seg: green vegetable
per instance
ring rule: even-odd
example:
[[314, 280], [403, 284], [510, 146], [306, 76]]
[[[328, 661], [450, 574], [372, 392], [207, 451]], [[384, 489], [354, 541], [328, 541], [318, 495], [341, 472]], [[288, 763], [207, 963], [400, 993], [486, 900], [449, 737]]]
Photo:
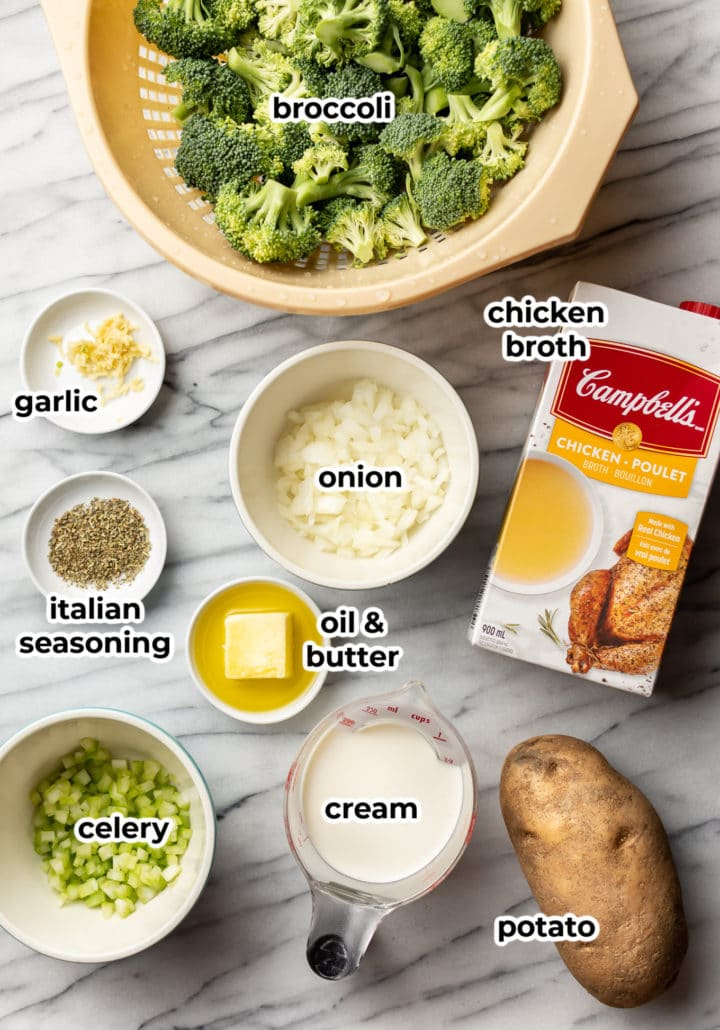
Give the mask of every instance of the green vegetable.
[[429, 65], [436, 80], [447, 91], [454, 92], [462, 89], [472, 77], [475, 52], [473, 38], [464, 25], [439, 16], [429, 20], [425, 25], [419, 43], [421, 57]]
[[297, 25], [293, 37], [293, 49], [298, 56], [311, 58], [321, 65], [333, 65], [362, 57], [376, 49], [383, 39], [388, 18], [387, 0], [300, 0]]
[[175, 161], [176, 169], [188, 185], [197, 187], [210, 197], [214, 197], [222, 184], [230, 177], [244, 185], [253, 177], [268, 171], [268, 155], [259, 142], [257, 132], [252, 126], [239, 125], [230, 119], [223, 119], [194, 113], [185, 124]]
[[516, 122], [530, 122], [539, 121], [547, 111], [559, 102], [562, 86], [562, 75], [552, 50], [543, 39], [521, 37], [491, 42], [476, 58], [475, 71], [478, 78], [489, 80], [492, 94], [480, 110], [480, 120], [493, 121], [507, 117]]
[[226, 50], [233, 45], [241, 31], [250, 24], [254, 16], [251, 0], [154, 0], [138, 0], [133, 13], [136, 28], [150, 42], [169, 55], [180, 58], [212, 57]]
[[[146, 903], [177, 879], [181, 872], [181, 859], [188, 847], [192, 834], [188, 802], [178, 791], [170, 774], [155, 761], [112, 759], [109, 752], [92, 739], [84, 737], [76, 750], [61, 759], [57, 770], [39, 782], [30, 797], [35, 809], [33, 824], [33, 847], [41, 859], [51, 887], [59, 894], [62, 905], [79, 900], [92, 908], [100, 908], [106, 918], [116, 914], [124, 919], [134, 911], [137, 903]], [[103, 818], [117, 812], [126, 817], [172, 818], [175, 824], [162, 848], [147, 847], [140, 843], [80, 842], [73, 833], [73, 826], [81, 818]]]
[[475, 219], [483, 215], [489, 206], [492, 181], [478, 160], [453, 159], [442, 151], [432, 157], [425, 165], [419, 178], [412, 190], [419, 208], [422, 224], [430, 228], [445, 230], [455, 226], [468, 219]]
[[[230, 244], [255, 262], [304, 261], [323, 240], [336, 247], [346, 244], [356, 264], [425, 243], [427, 229], [447, 229], [483, 215], [496, 188], [523, 168], [528, 150], [528, 132], [560, 99], [563, 78], [551, 48], [534, 34], [561, 10], [560, 0], [137, 0], [134, 21], [150, 42], [178, 59], [166, 67], [167, 82], [182, 88], [182, 100], [174, 113], [183, 130], [174, 163], [181, 177], [215, 203], [216, 222]], [[363, 98], [388, 91], [394, 93], [397, 114], [391, 123], [274, 123], [270, 117], [272, 93], [287, 100]]]
[[174, 118], [182, 124], [194, 113], [214, 114], [220, 117], [228, 117], [240, 124], [250, 120], [252, 109], [249, 92], [245, 81], [226, 65], [211, 59], [184, 58], [170, 63], [165, 70], [165, 77], [168, 82], [181, 84], [183, 91], [182, 103], [173, 111]]

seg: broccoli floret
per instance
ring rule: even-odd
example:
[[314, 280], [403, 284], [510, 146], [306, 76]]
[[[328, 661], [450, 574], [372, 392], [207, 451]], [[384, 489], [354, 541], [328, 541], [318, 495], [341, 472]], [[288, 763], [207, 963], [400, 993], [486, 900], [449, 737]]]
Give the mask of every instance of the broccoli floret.
[[313, 144], [307, 124], [303, 122], [275, 123], [269, 122], [255, 126], [256, 138], [266, 158], [268, 174], [286, 184], [291, 185], [293, 180], [292, 167]]
[[328, 70], [319, 66], [314, 60], [289, 55], [290, 61], [299, 74], [305, 85], [307, 96], [320, 97], [325, 97], [329, 95], [327, 90]]
[[475, 54], [473, 39], [462, 24], [439, 16], [429, 20], [424, 27], [419, 43], [421, 57], [430, 67], [437, 82], [449, 92], [454, 92], [463, 88], [473, 75], [473, 66]]
[[325, 184], [315, 182], [309, 175], [299, 175], [295, 183], [298, 196], [298, 204], [302, 206], [342, 196], [368, 201], [378, 208], [382, 207], [398, 190], [399, 169], [395, 161], [378, 145], [367, 145], [356, 149], [354, 163], [346, 170], [334, 173]]
[[195, 113], [184, 123], [179, 147], [175, 159], [175, 167], [186, 183], [201, 190], [212, 199], [224, 182], [235, 179], [242, 187], [252, 178], [267, 172], [267, 158], [262, 149], [251, 126], [239, 125], [231, 120]]
[[389, 14], [390, 18], [397, 26], [401, 40], [406, 49], [410, 49], [416, 45], [422, 31], [426, 17], [420, 10], [414, 0], [388, 0]]
[[442, 117], [447, 126], [443, 142], [445, 150], [453, 156], [461, 150], [470, 150], [474, 152], [485, 144], [488, 124], [481, 115], [481, 108], [477, 106], [472, 96], [466, 93], [448, 94], [448, 114]]
[[438, 81], [434, 71], [431, 66], [427, 64], [423, 66], [421, 73], [422, 84], [424, 92], [423, 105], [423, 112], [433, 115], [436, 115], [447, 107], [448, 102], [446, 90]]
[[398, 86], [399, 96], [396, 105], [396, 113], [422, 113], [424, 108], [425, 92], [421, 72], [412, 65], [406, 64], [402, 78], [402, 85]]
[[488, 44], [498, 38], [493, 21], [489, 19], [481, 18], [475, 18], [464, 24], [465, 28], [472, 40], [476, 54], [480, 53]]
[[220, 190], [215, 207], [216, 222], [232, 246], [257, 262], [289, 262], [308, 257], [322, 240], [314, 224], [316, 215], [312, 208], [298, 209], [296, 191], [272, 179], [261, 185], [254, 183], [243, 189], [233, 182], [226, 183]]
[[287, 47], [291, 48], [298, 17], [299, 0], [257, 0], [256, 5], [258, 16], [258, 28], [260, 32], [266, 39], [277, 40]]
[[325, 215], [325, 239], [338, 250], [347, 249], [353, 256], [354, 260], [353, 264], [357, 267], [366, 265], [377, 256], [384, 256], [385, 250], [382, 226], [378, 220], [376, 208], [370, 202], [352, 203], [337, 205]]
[[247, 122], [251, 115], [251, 104], [247, 86], [243, 79], [233, 73], [227, 66], [212, 59], [185, 58], [171, 62], [165, 69], [166, 82], [181, 84], [183, 91], [182, 102], [173, 112], [174, 117], [183, 124], [194, 113], [215, 114], [221, 117], [226, 116], [239, 123]]
[[[365, 67], [352, 63], [327, 75], [324, 97], [349, 98], [369, 97], [384, 90], [383, 80], [377, 73]], [[382, 126], [376, 123], [352, 123], [338, 122], [333, 124], [333, 131], [349, 143], [371, 143], [376, 141], [380, 133]]]
[[559, 102], [562, 88], [562, 75], [552, 50], [544, 40], [537, 38], [520, 37], [492, 42], [477, 56], [475, 70], [479, 78], [489, 80], [493, 93], [480, 110], [480, 120], [493, 121], [509, 116], [512, 121], [539, 121], [547, 111]]
[[466, 22], [475, 15], [477, 7], [478, 0], [432, 0], [432, 6], [437, 14], [448, 19], [461, 23]]
[[301, 73], [285, 56], [260, 37], [255, 37], [249, 47], [235, 47], [228, 52], [227, 61], [229, 68], [246, 82], [252, 102], [256, 105], [260, 105], [274, 93], [282, 93], [286, 95], [303, 95]]
[[381, 134], [379, 142], [381, 147], [390, 154], [405, 161], [409, 168], [413, 179], [418, 179], [422, 172], [424, 163], [437, 147], [437, 143], [445, 131], [445, 124], [439, 119], [426, 113], [397, 115], [394, 121], [388, 124]]
[[379, 47], [383, 38], [388, 19], [387, 0], [300, 0], [298, 19], [293, 45], [297, 55], [313, 59], [321, 65], [332, 65], [358, 58], [370, 53]]
[[524, 166], [528, 143], [518, 139], [522, 127], [515, 127], [507, 136], [501, 122], [493, 122], [488, 125], [486, 133], [485, 145], [477, 152], [477, 157], [490, 177], [494, 180], [502, 181], [511, 178]]
[[540, 28], [561, 9], [562, 0], [478, 0], [481, 7], [486, 8], [492, 16], [500, 39], [505, 39], [520, 36], [522, 32], [524, 18], [528, 28], [535, 29]]
[[390, 200], [381, 211], [381, 221], [385, 242], [388, 248], [396, 250], [402, 250], [408, 247], [418, 247], [427, 241], [427, 237], [420, 223], [418, 209], [413, 199], [406, 191]]
[[166, 0], [138, 0], [133, 12], [134, 23], [139, 32], [152, 44], [173, 57], [210, 57], [220, 53], [234, 44], [240, 31], [252, 21], [253, 15], [250, 0]]
[[532, 7], [525, 12], [523, 19], [523, 27], [529, 32], [536, 32], [543, 28], [545, 24], [560, 12], [562, 5], [562, 0], [540, 0], [538, 7]]
[[442, 152], [435, 155], [425, 164], [422, 174], [413, 187], [413, 195], [419, 209], [422, 224], [431, 229], [446, 230], [468, 219], [477, 219], [487, 211], [490, 202], [492, 181], [478, 161], [453, 158]]
[[293, 170], [300, 179], [310, 179], [317, 184], [326, 184], [335, 172], [348, 170], [348, 156], [338, 144], [326, 142], [309, 147], [293, 164]]

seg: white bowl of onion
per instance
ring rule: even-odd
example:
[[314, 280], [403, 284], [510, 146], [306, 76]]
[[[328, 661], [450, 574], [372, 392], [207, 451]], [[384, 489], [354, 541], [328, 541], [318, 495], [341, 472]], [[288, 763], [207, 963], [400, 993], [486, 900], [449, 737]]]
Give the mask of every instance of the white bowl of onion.
[[[373, 341], [341, 341], [310, 348], [277, 366], [252, 392], [237, 418], [230, 445], [229, 472], [233, 497], [245, 526], [262, 549], [289, 572], [319, 585], [346, 590], [375, 588], [405, 579], [429, 564], [449, 546], [468, 516], [477, 492], [479, 463], [477, 439], [468, 413], [455, 389], [429, 364], [406, 351]], [[325, 469], [358, 472], [361, 465], [366, 477], [370, 470], [400, 469], [402, 488], [366, 490], [327, 490], [319, 485]]]

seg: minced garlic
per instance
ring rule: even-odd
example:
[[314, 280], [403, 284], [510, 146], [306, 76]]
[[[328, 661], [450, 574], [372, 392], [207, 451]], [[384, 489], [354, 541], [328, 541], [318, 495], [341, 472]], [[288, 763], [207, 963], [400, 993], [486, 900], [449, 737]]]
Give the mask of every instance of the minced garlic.
[[143, 391], [145, 384], [141, 377], [135, 377], [129, 382], [125, 381], [134, 361], [139, 358], [154, 360], [150, 346], [138, 342], [133, 335], [136, 328], [131, 325], [122, 312], [107, 318], [94, 331], [87, 322], [83, 328], [88, 337], [50, 337], [50, 341], [61, 345], [64, 354], [79, 373], [89, 379], [110, 378], [117, 382], [110, 388], [99, 386], [98, 391], [102, 403], [131, 392]]

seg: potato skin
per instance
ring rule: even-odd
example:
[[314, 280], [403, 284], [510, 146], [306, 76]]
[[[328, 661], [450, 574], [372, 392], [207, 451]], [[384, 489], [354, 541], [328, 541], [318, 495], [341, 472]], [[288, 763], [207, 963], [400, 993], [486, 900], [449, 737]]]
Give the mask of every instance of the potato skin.
[[499, 804], [519, 862], [543, 914], [594, 916], [601, 929], [595, 942], [557, 943], [557, 948], [571, 973], [590, 994], [606, 1005], [627, 1008], [645, 1004], [665, 991], [675, 979], [687, 948], [687, 931], [680, 886], [664, 827], [649, 800], [630, 782], [618, 773], [593, 745], [569, 736], [551, 735], [532, 738], [516, 746], [506, 757], [501, 777]]

